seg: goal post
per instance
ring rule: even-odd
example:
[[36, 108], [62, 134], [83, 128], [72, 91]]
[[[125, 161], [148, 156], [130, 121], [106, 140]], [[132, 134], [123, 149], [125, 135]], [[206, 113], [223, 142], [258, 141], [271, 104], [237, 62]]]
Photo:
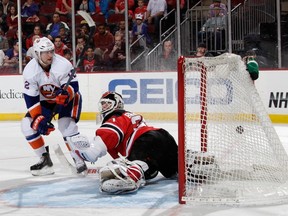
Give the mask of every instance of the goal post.
[[194, 58], [181, 56], [178, 61], [178, 124], [179, 168], [179, 203], [249, 206], [284, 203], [288, 202], [288, 156], [271, 122], [253, 82], [240, 56], [226, 53], [216, 57], [208, 57]]

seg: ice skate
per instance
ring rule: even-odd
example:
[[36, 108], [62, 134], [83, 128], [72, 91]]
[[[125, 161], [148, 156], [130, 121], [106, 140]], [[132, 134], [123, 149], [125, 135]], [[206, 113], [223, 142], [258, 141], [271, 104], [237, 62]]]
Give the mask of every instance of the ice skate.
[[77, 151], [78, 150], [74, 151], [72, 150], [70, 153], [72, 157], [75, 164], [76, 170], [77, 170], [77, 174], [81, 174], [86, 175], [87, 173], [87, 169], [88, 169], [86, 164], [82, 158], [76, 153]]
[[39, 176], [50, 175], [54, 174], [53, 165], [52, 161], [51, 160], [50, 156], [48, 152], [44, 153], [43, 153], [41, 157], [39, 162], [36, 164], [30, 167], [31, 174], [34, 176]]
[[89, 142], [86, 142], [86, 140], [83, 140], [83, 136], [79, 135], [78, 135], [71, 137], [67, 137], [67, 141], [71, 150], [70, 153], [72, 157], [75, 164], [76, 168], [78, 174], [82, 174], [86, 175], [87, 173], [87, 166], [83, 158], [82, 158], [78, 149], [86, 145], [89, 145]]

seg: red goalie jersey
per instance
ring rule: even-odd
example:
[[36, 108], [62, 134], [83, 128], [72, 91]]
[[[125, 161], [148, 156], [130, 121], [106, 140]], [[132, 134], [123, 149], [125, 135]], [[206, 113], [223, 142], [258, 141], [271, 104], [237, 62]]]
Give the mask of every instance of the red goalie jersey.
[[100, 128], [96, 130], [96, 136], [100, 136], [105, 144], [108, 152], [114, 159], [119, 157], [118, 154], [119, 153], [123, 156], [129, 156], [132, 147], [135, 140], [143, 134], [149, 131], [154, 130], [159, 130], [159, 128], [155, 128], [151, 126], [147, 126], [145, 121], [141, 115], [132, 113], [124, 110], [115, 110], [115, 111], [107, 115], [103, 120], [102, 124]]

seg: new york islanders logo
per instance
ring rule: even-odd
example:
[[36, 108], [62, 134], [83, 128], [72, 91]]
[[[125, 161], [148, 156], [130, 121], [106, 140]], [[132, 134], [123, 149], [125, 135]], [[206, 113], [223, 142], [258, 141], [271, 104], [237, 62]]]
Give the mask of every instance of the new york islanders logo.
[[55, 95], [57, 91], [60, 88], [52, 84], [47, 84], [45, 85], [40, 86], [40, 93], [46, 98], [50, 100], [55, 98]]

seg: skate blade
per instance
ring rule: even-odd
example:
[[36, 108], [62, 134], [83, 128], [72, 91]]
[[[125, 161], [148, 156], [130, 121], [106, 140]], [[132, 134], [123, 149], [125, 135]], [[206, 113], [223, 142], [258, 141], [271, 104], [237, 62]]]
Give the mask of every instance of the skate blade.
[[88, 170], [87, 169], [79, 173], [77, 171], [77, 175], [80, 177], [86, 177], [88, 174]]
[[53, 175], [55, 173], [53, 167], [50, 167], [46, 166], [44, 167], [40, 170], [31, 170], [31, 174], [34, 176], [38, 176]]

